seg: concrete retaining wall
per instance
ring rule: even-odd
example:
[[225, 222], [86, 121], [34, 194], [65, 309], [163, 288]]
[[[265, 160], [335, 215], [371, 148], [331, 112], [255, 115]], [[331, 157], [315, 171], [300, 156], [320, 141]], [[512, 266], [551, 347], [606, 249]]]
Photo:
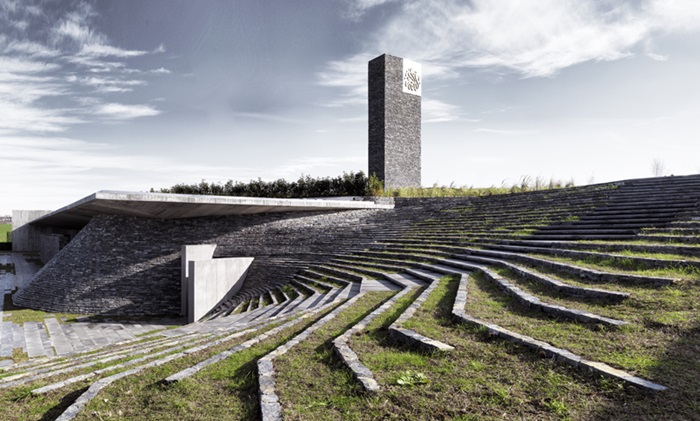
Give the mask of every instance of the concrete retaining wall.
[[39, 252], [41, 245], [41, 235], [48, 232], [46, 228], [30, 226], [28, 223], [51, 212], [47, 210], [13, 210], [12, 221], [12, 251], [22, 251]]
[[214, 252], [217, 246], [214, 244], [208, 244], [204, 245], [188, 245], [182, 246], [181, 253], [181, 302], [180, 315], [187, 317], [189, 305], [189, 287], [191, 283], [190, 276], [190, 262], [200, 260], [210, 260], [213, 258]]
[[[188, 322], [192, 323], [199, 320], [210, 311], [227, 299], [233, 296], [242, 287], [250, 266], [254, 259], [249, 257], [231, 258], [196, 260], [187, 260], [188, 271], [187, 284], [187, 289], [183, 291], [188, 303], [187, 314]], [[196, 249], [200, 247], [203, 253], [208, 253], [211, 248], [207, 245], [202, 246], [186, 246], [182, 248]], [[191, 257], [195, 253], [186, 253]]]

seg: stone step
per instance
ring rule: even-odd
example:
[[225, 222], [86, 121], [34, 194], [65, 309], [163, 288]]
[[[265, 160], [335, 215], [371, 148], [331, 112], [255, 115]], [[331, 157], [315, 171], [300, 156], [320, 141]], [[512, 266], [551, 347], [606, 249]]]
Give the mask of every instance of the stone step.
[[263, 420], [274, 419], [281, 419], [281, 406], [279, 402], [279, 398], [275, 391], [274, 362], [277, 357], [284, 354], [291, 348], [303, 341], [314, 332], [331, 320], [337, 316], [340, 312], [353, 305], [363, 295], [357, 295], [339, 306], [287, 342], [261, 358], [257, 362], [260, 405]]
[[598, 259], [613, 259], [636, 262], [641, 265], [648, 268], [668, 268], [691, 267], [700, 268], [700, 261], [696, 260], [680, 260], [660, 259], [623, 255], [619, 255], [607, 253], [567, 250], [558, 248], [530, 247], [524, 246], [501, 245], [493, 245], [488, 248], [492, 250], [507, 251], [529, 254], [542, 254], [580, 259], [587, 259], [591, 258]]
[[506, 329], [494, 324], [485, 322], [468, 315], [464, 310], [467, 299], [467, 288], [468, 276], [462, 276], [452, 312], [452, 316], [456, 321], [470, 324], [487, 329], [490, 334], [529, 348], [548, 357], [580, 369], [593, 371], [607, 377], [615, 378], [639, 388], [655, 392], [666, 390], [666, 387], [635, 376], [602, 363], [589, 361], [564, 349], [557, 348], [545, 342]]
[[468, 260], [469, 256], [454, 256], [457, 258], [443, 259], [441, 262], [447, 265], [478, 271], [482, 273], [493, 282], [495, 282], [499, 289], [511, 296], [522, 305], [528, 308], [536, 309], [541, 311], [558, 317], [562, 317], [585, 323], [589, 323], [600, 324], [615, 328], [621, 327], [627, 325], [627, 322], [602, 316], [582, 310], [573, 309], [559, 305], [551, 304], [542, 301], [538, 298], [522, 290], [506, 280], [480, 263], [473, 263]]

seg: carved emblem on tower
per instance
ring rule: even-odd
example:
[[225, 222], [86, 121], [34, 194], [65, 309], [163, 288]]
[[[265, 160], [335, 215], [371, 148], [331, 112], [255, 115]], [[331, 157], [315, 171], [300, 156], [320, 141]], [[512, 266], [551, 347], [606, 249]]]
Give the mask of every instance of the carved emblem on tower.
[[421, 65], [418, 63], [403, 59], [403, 92], [419, 96], [421, 96], [422, 92]]

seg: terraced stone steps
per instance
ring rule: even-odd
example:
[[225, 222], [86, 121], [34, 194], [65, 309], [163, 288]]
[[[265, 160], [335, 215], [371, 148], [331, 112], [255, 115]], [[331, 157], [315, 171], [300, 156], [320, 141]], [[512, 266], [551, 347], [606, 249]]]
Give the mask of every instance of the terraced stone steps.
[[564, 349], [557, 348], [545, 342], [509, 330], [494, 324], [485, 322], [466, 314], [464, 309], [468, 298], [467, 289], [468, 276], [463, 275], [460, 280], [460, 285], [454, 302], [452, 314], [455, 320], [488, 329], [490, 334], [529, 348], [546, 356], [578, 368], [590, 370], [607, 377], [616, 378], [639, 388], [656, 392], [664, 391], [668, 388], [652, 382], [632, 375], [626, 372], [614, 368], [604, 363], [589, 361]]
[[700, 268], [700, 260], [685, 260], [659, 259], [616, 254], [597, 252], [566, 250], [568, 249], [504, 245], [494, 245], [487, 246], [488, 249], [493, 250], [529, 254], [543, 254], [555, 256], [569, 257], [576, 259], [614, 259], [634, 262], [643, 267], [650, 268], [670, 268], [689, 267]]
[[[181, 344], [163, 351], [151, 354], [149, 358], [140, 358], [117, 366], [105, 368], [38, 389], [35, 393], [44, 393], [77, 381], [81, 381], [91, 377], [98, 376], [107, 372], [128, 367], [137, 364], [141, 364], [131, 369], [108, 376], [97, 381], [70, 406], [58, 419], [68, 420], [74, 417], [106, 386], [127, 376], [137, 374], [146, 369], [167, 363], [174, 360], [224, 343], [252, 332], [277, 321], [282, 321], [294, 316], [288, 314], [251, 321], [244, 321], [243, 317], [236, 322], [225, 325], [224, 319], [218, 319], [195, 325], [206, 326], [205, 330], [215, 331], [218, 336], [204, 336], [193, 334], [191, 326], [180, 328], [181, 332], [190, 332], [194, 339], [194, 347], [187, 344]], [[312, 309], [305, 308], [301, 305], [297, 306], [297, 310], [302, 316], [267, 332], [260, 334], [230, 350], [228, 355], [254, 345], [283, 329], [291, 326], [341, 301], [336, 292], [336, 296], [331, 298]], [[226, 355], [217, 354], [219, 358], [212, 362], [210, 359], [190, 369], [189, 376], [208, 364], [224, 359]], [[261, 313], [269, 311], [270, 305], [265, 308], [261, 308], [251, 311]], [[179, 373], [175, 376], [184, 377], [183, 373]], [[327, 298], [327, 294], [317, 294]], [[352, 289], [351, 284], [345, 289]], [[300, 300], [301, 296], [291, 301]]]
[[421, 294], [388, 328], [389, 336], [395, 340], [402, 342], [407, 343], [417, 349], [429, 352], [448, 352], [454, 350], [454, 347], [438, 340], [425, 336], [411, 329], [405, 327], [404, 324], [410, 320], [418, 309], [428, 298], [441, 281], [439, 276], [424, 270], [417, 269], [415, 270], [407, 270], [407, 273], [429, 282], [428, 286]]
[[[482, 264], [496, 265], [510, 269], [523, 278], [533, 280], [554, 291], [568, 295], [585, 297], [613, 302], [618, 302], [629, 297], [629, 294], [597, 289], [572, 286], [525, 268], [501, 260], [469, 256], [465, 261], [465, 256], [459, 256], [460, 260], [448, 257], [444, 257], [449, 253], [434, 253], [442, 256], [432, 258], [425, 255], [386, 254], [381, 257], [374, 257], [380, 253], [374, 253], [370, 256], [364, 256], [364, 258], [376, 261], [386, 261], [393, 265], [401, 262], [400, 258], [406, 257], [428, 263], [418, 263], [421, 267], [429, 269], [435, 263], [452, 266], [469, 271], [476, 270], [482, 272], [492, 280], [502, 286], [503, 290], [515, 297], [528, 307], [537, 308], [549, 313], [586, 322], [601, 323], [616, 327], [623, 326], [625, 322], [602, 317], [578, 310], [567, 309], [563, 307], [540, 303], [538, 298], [524, 292], [487, 268]], [[407, 273], [430, 280], [435, 280], [433, 275], [414, 269], [406, 269]]]
[[[442, 255], [448, 252], [451, 256], [468, 257], [469, 255], [487, 257], [523, 263], [529, 265], [571, 274], [590, 281], [615, 283], [620, 282], [657, 287], [673, 284], [676, 280], [672, 278], [629, 274], [622, 271], [614, 272], [595, 270], [542, 258], [514, 253], [479, 249], [462, 246], [456, 246], [447, 244], [441, 245], [432, 244], [421, 253], [430, 254], [437, 251]], [[399, 245], [392, 243], [393, 249], [383, 248], [387, 250], [399, 251], [406, 250], [415, 250], [416, 246], [414, 243]]]
[[337, 316], [337, 314], [353, 304], [363, 296], [357, 295], [335, 309], [318, 321], [307, 328], [301, 333], [296, 336], [270, 353], [261, 358], [257, 361], [260, 405], [263, 420], [277, 420], [281, 419], [281, 406], [275, 388], [274, 362], [277, 357], [285, 353], [291, 348], [307, 338], [312, 333]]
[[173, 320], [158, 320], [153, 323], [113, 322], [105, 320], [101, 322], [85, 321], [80, 321], [69, 323], [61, 323], [54, 317], [46, 317], [43, 323], [27, 322], [21, 326], [10, 321], [4, 321], [0, 323], [0, 357], [12, 357], [13, 349], [18, 348], [25, 352], [30, 359], [41, 357], [62, 356], [88, 351], [112, 344], [132, 340], [145, 333], [165, 328], [173, 323]]

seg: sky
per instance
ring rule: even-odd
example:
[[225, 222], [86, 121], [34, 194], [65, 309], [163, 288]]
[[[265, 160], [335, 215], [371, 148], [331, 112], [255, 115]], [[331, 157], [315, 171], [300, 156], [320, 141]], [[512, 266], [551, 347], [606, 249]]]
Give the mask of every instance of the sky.
[[265, 180], [334, 176], [351, 171], [367, 171], [367, 61], [387, 52], [422, 64], [422, 185], [495, 186], [517, 184], [524, 176], [588, 183], [652, 176], [655, 161], [666, 176], [699, 173], [698, 144], [700, 125], [700, 2], [693, 0], [440, 0], [264, 0], [127, 0], [71, 1], [0, 0], [0, 215], [10, 214], [12, 209], [56, 209], [100, 190], [146, 191], [181, 183]]

